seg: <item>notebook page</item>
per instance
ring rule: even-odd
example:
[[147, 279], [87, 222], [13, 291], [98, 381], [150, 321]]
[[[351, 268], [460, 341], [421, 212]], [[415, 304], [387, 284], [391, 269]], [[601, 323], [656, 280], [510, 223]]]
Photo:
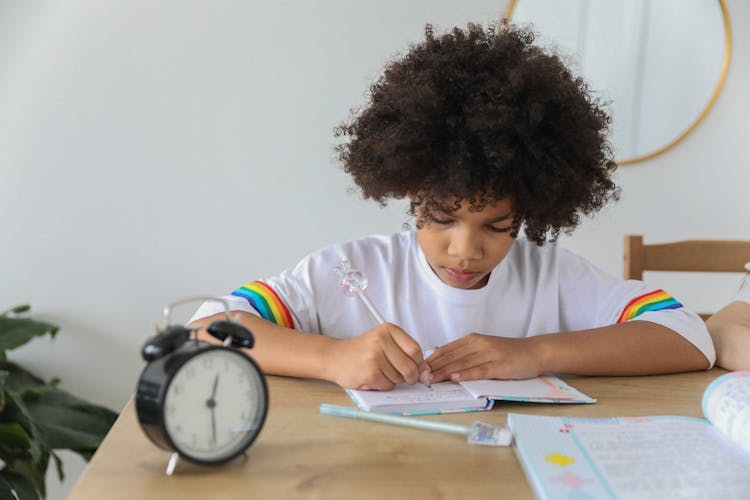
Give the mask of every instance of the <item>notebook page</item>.
[[718, 429], [743, 448], [750, 453], [750, 371], [737, 371], [720, 376], [714, 380], [705, 391], [702, 404], [704, 416]]
[[546, 417], [510, 414], [508, 422], [516, 441], [518, 453], [533, 484], [541, 498], [567, 498], [575, 495], [592, 498], [649, 499], [665, 500], [681, 498], [742, 498], [750, 489], [750, 456], [734, 445], [706, 421], [688, 417], [652, 417], [593, 419]]
[[488, 397], [494, 399], [536, 402], [560, 402], [593, 403], [597, 401], [591, 398], [552, 375], [544, 375], [533, 379], [519, 380], [486, 380], [464, 381], [460, 383], [473, 397]]
[[400, 413], [426, 411], [438, 412], [443, 411], [454, 411], [464, 409], [483, 409], [488, 405], [486, 400], [476, 400], [459, 385], [452, 382], [442, 382], [433, 384], [429, 387], [419, 383], [413, 385], [399, 384], [391, 391], [369, 391], [347, 390], [347, 392], [361, 409], [368, 411], [398, 412]]

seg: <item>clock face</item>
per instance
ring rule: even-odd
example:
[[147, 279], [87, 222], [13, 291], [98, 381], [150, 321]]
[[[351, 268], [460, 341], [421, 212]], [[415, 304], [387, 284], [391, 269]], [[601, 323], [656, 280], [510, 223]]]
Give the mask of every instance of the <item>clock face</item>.
[[164, 427], [175, 448], [189, 458], [200, 461], [215, 462], [231, 458], [246, 448], [259, 432], [265, 417], [267, 400], [264, 381], [256, 366], [244, 354], [228, 349], [211, 348], [198, 352], [180, 367], [171, 380], [164, 399]]

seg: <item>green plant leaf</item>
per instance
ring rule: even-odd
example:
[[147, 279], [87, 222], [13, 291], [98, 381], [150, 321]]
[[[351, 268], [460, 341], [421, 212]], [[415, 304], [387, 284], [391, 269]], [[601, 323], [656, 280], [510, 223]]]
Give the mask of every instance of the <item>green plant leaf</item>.
[[0, 472], [0, 498], [11, 500], [17, 499], [18, 497], [14, 492], [11, 484], [4, 479], [2, 472]]
[[0, 420], [7, 422], [15, 422], [22, 426], [24, 429], [30, 436], [34, 434], [35, 428], [33, 422], [30, 421], [29, 416], [22, 398], [12, 391], [8, 390], [6, 392], [6, 404], [0, 417]]
[[12, 463], [15, 457], [19, 457], [30, 456], [30, 450], [31, 444], [29, 436], [22, 426], [15, 422], [0, 422], [0, 458], [7, 463]]
[[6, 384], [6, 392], [13, 401], [18, 413], [15, 418], [30, 431], [34, 438], [40, 440], [48, 449], [72, 449], [88, 459], [106, 434], [118, 415], [107, 408], [91, 404], [57, 388], [57, 381], [47, 384], [15, 364], [6, 362], [1, 368], [5, 368], [9, 373]]
[[23, 398], [28, 411], [32, 416], [36, 426], [42, 434], [41, 439], [49, 449], [70, 449], [74, 451], [94, 452], [116, 419], [117, 414], [108, 409], [88, 403], [62, 390], [51, 390]]
[[0, 470], [0, 498], [6, 499], [33, 500], [37, 500], [41, 498], [31, 482], [23, 476], [14, 473], [6, 469]]
[[47, 323], [34, 320], [27, 318], [15, 318], [4, 316], [0, 316], [0, 352], [5, 353], [5, 351], [16, 348], [26, 343], [35, 337], [49, 333], [53, 338], [59, 329], [57, 326]]
[[[30, 488], [36, 492], [35, 498], [41, 496], [43, 499], [46, 495], [45, 474], [38, 471], [34, 466], [31, 459], [21, 460], [15, 459], [10, 470], [17, 478], [17, 484], [21, 484], [26, 489]], [[19, 494], [19, 498], [25, 500], [26, 496]]]
[[0, 314], [0, 457], [6, 464], [0, 472], [0, 498], [37, 499], [46, 495], [45, 477], [52, 456], [60, 481], [64, 479], [62, 461], [54, 449], [70, 449], [89, 460], [117, 417], [116, 413], [106, 408], [91, 404], [59, 389], [59, 379], [54, 378], [47, 382], [15, 363], [8, 361], [6, 352], [26, 343], [37, 336], [50, 334], [53, 338], [59, 329], [56, 325], [24, 318], [16, 318], [15, 315], [29, 310], [29, 306], [21, 305]]
[[[37, 481], [45, 477], [50, 455], [54, 449], [70, 449], [82, 456], [85, 460], [89, 460], [115, 420], [117, 415], [109, 409], [88, 403], [58, 388], [56, 379], [48, 384], [21, 367], [10, 362], [0, 363], [8, 374], [6, 381], [6, 392], [8, 396], [8, 403], [5, 410], [0, 416], [0, 420], [12, 420], [25, 429], [31, 435], [30, 457], [26, 461], [13, 463], [13, 470], [27, 478], [40, 491], [44, 494], [44, 484]], [[64, 477], [61, 463], [58, 456], [53, 456], [59, 477]]]
[[46, 497], [46, 473], [49, 462], [50, 451], [43, 443], [38, 440], [32, 439], [30, 443], [31, 459], [30, 465], [31, 469], [31, 476], [36, 487], [41, 493], [42, 497]]
[[45, 385], [43, 381], [14, 363], [6, 362], [0, 364], [0, 368], [5, 368], [9, 374], [6, 380], [6, 399], [7, 403], [0, 415], [0, 420], [8, 422], [15, 422], [22, 426], [32, 439], [30, 449], [34, 463], [39, 467], [45, 467], [41, 472], [46, 472], [46, 468], [49, 458], [45, 455], [50, 451], [46, 443], [40, 441], [43, 437], [42, 430], [37, 426], [33, 415], [27, 407], [23, 394], [37, 394], [34, 390], [35, 385]]
[[6, 469], [26, 479], [43, 497], [45, 493], [45, 483], [46, 471], [49, 459], [49, 451], [43, 448], [42, 444], [31, 437], [22, 426], [15, 422], [1, 422], [0, 427], [0, 456], [6, 463]]
[[[0, 361], [0, 370], [4, 371], [8, 373], [5, 383], [8, 390], [12, 390], [18, 393], [22, 394], [28, 391], [35, 391], [40, 387], [46, 385], [45, 381], [22, 367], [10, 361]], [[53, 383], [57, 379], [53, 379]]]
[[50, 451], [50, 454], [53, 459], [58, 477], [59, 482], [62, 483], [64, 480], [64, 474], [62, 460], [54, 451]]
[[0, 313], [0, 316], [7, 316], [13, 314], [19, 314], [27, 312], [31, 309], [29, 304], [21, 304], [23, 305], [18, 305]]
[[5, 405], [5, 388], [6, 380], [9, 374], [9, 372], [0, 368], [0, 412], [1, 414]]
[[[17, 452], [8, 457], [7, 464], [7, 469], [27, 479], [43, 498], [46, 494], [45, 487], [46, 470], [49, 462], [49, 449], [43, 441], [38, 438], [40, 432], [35, 424], [29, 420], [29, 416], [24, 408], [22, 399], [10, 390], [9, 395], [9, 403], [1, 416], [4, 421], [10, 418], [14, 425], [19, 426], [28, 437], [28, 448], [21, 452]], [[32, 431], [28, 431], [25, 427], [29, 427]]]
[[[0, 369], [9, 374], [5, 377], [5, 385], [3, 393], [7, 401], [8, 397], [14, 404], [9, 405], [1, 410], [7, 415], [2, 415], [2, 420], [19, 422], [28, 432], [34, 434], [39, 434], [39, 430], [35, 428], [34, 423], [25, 408], [22, 396], [27, 393], [32, 393], [37, 392], [42, 388], [46, 386], [45, 382], [18, 365], [14, 363], [6, 361], [4, 362], [0, 361]], [[14, 399], [13, 395], [17, 395]]]

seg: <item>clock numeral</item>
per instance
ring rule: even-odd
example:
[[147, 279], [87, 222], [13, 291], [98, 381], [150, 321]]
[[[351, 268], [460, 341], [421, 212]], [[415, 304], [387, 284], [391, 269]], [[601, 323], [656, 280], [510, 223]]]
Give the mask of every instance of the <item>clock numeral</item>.
[[170, 415], [175, 413], [176, 409], [174, 405], [167, 405], [166, 409], [167, 413], [168, 414]]
[[173, 389], [173, 391], [175, 395], [179, 395], [182, 391], [182, 387], [180, 385], [176, 384], [174, 384]]
[[194, 378], [195, 374], [195, 367], [193, 366], [189, 366], [185, 369], [185, 373], [188, 378]]
[[183, 429], [182, 425], [181, 424], [177, 424], [175, 428], [176, 433], [182, 433]]
[[202, 358], [202, 363], [203, 367], [208, 369], [212, 368], [213, 364], [213, 358], [204, 358], [203, 360]]
[[254, 392], [252, 391], [246, 391], [245, 394], [245, 400], [250, 401], [252, 401], [254, 397]]

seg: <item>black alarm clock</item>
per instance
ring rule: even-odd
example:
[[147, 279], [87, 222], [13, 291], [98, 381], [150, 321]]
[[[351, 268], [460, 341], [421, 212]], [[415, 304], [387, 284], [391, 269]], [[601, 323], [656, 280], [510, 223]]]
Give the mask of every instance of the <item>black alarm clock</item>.
[[[268, 405], [268, 393], [265, 379], [258, 365], [242, 349], [252, 348], [254, 341], [251, 331], [229, 317], [229, 306], [224, 300], [211, 297], [182, 299], [164, 308], [165, 326], [144, 344], [141, 355], [148, 363], [139, 377], [136, 394], [136, 411], [138, 420], [145, 434], [158, 447], [173, 452], [166, 471], [168, 475], [172, 475], [179, 457], [200, 465], [218, 465], [228, 462], [244, 452], [258, 436], [265, 421]], [[214, 321], [205, 329], [213, 336], [222, 341], [222, 346], [197, 339], [197, 330], [178, 325], [169, 325], [169, 319], [173, 306], [197, 300], [212, 300], [222, 302], [226, 309], [226, 319]]]

